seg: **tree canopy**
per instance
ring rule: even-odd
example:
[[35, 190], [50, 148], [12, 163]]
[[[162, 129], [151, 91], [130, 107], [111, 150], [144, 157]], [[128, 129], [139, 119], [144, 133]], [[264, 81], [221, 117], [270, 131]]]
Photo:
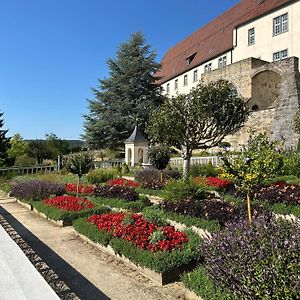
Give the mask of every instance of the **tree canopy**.
[[154, 74], [159, 68], [159, 64], [155, 62], [156, 54], [150, 50], [150, 46], [145, 43], [145, 39], [141, 33], [134, 33], [128, 41], [121, 44], [116, 54], [116, 59], [108, 59], [107, 63], [109, 70], [109, 77], [105, 79], [100, 79], [98, 88], [93, 89], [94, 99], [89, 101], [89, 113], [84, 116], [85, 120], [84, 126], [85, 130], [84, 138], [91, 148], [116, 148], [122, 145], [124, 141], [131, 133], [137, 121], [143, 130], [148, 119], [149, 113], [153, 108], [162, 103], [163, 99], [160, 86], [156, 84]]
[[9, 142], [10, 140], [6, 135], [8, 131], [9, 130], [6, 130], [2, 129], [4, 125], [3, 115], [4, 114], [0, 112], [0, 166], [2, 166], [6, 165], [8, 156], [7, 151], [9, 147]]
[[203, 150], [217, 146], [226, 136], [234, 133], [242, 127], [248, 116], [249, 112], [244, 99], [240, 98], [237, 93], [227, 81], [221, 80], [216, 82], [212, 82], [208, 84], [201, 83], [187, 94], [182, 94], [165, 101], [160, 108], [155, 110], [151, 115], [147, 131], [152, 142], [163, 143], [173, 147], [180, 151], [184, 160], [184, 177], [187, 178], [189, 170], [191, 156], [194, 149], [203, 149]]
[[7, 149], [8, 157], [14, 161], [15, 161], [16, 158], [27, 154], [29, 149], [29, 143], [23, 139], [21, 135], [19, 133], [15, 133], [12, 137], [10, 141], [10, 145], [8, 151]]

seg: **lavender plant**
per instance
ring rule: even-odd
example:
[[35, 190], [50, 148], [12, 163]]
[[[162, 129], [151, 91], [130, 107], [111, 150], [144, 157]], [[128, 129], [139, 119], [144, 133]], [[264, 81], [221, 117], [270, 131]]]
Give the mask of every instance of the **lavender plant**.
[[251, 226], [244, 220], [237, 224], [231, 224], [223, 231], [218, 234], [213, 235], [211, 239], [204, 242], [201, 249], [205, 257], [208, 271], [215, 283], [222, 288], [230, 290], [238, 299], [257, 299], [290, 300], [300, 299], [300, 224], [292, 222], [268, 216], [259, 216]]

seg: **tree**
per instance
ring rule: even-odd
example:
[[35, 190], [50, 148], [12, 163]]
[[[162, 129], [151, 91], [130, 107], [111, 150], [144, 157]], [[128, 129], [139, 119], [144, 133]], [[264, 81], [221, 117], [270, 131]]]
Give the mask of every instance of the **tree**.
[[17, 157], [19, 157], [23, 156], [27, 154], [29, 149], [29, 143], [23, 139], [21, 135], [19, 133], [15, 133], [11, 139], [10, 142], [10, 146], [8, 150], [7, 149], [8, 157], [14, 161], [15, 161]]
[[247, 118], [249, 113], [245, 101], [239, 97], [237, 93], [227, 81], [222, 80], [207, 84], [201, 83], [187, 94], [173, 97], [163, 103], [161, 107], [153, 112], [150, 117], [147, 131], [152, 142], [163, 143], [172, 146], [180, 152], [184, 161], [183, 168], [183, 178], [187, 180], [189, 173], [191, 156], [194, 149], [200, 149], [205, 150], [217, 146], [227, 135], [232, 134], [239, 130], [243, 125]]
[[281, 145], [277, 142], [269, 141], [265, 134], [259, 134], [255, 136], [251, 135], [247, 147], [244, 148], [241, 154], [235, 157], [227, 157], [226, 154], [223, 158], [224, 162], [222, 169], [223, 173], [222, 176], [228, 178], [233, 178], [237, 187], [241, 190], [246, 192], [249, 224], [252, 224], [251, 205], [251, 189], [265, 180], [269, 180], [278, 175], [281, 171], [283, 167], [283, 157]]
[[7, 153], [8, 148], [9, 150], [9, 144], [10, 138], [6, 137], [8, 130], [6, 130], [2, 129], [4, 125], [4, 121], [2, 117], [3, 117], [3, 113], [0, 112], [0, 166], [2, 166], [6, 165], [8, 156]]
[[77, 189], [76, 197], [78, 197], [79, 188], [80, 182], [81, 177], [85, 174], [87, 174], [91, 168], [93, 163], [93, 158], [88, 155], [89, 154], [82, 153], [79, 153], [72, 155], [69, 159], [67, 163], [67, 169], [72, 173], [77, 175], [78, 176]]
[[45, 159], [49, 157], [49, 153], [46, 146], [45, 145], [45, 141], [41, 140], [33, 140], [29, 142], [29, 154], [30, 156], [35, 158], [37, 164], [41, 164], [43, 161]]
[[162, 170], [166, 168], [170, 160], [170, 150], [168, 147], [161, 145], [151, 146], [148, 152], [148, 157], [150, 162], [153, 166], [159, 170]]
[[47, 148], [48, 158], [56, 160], [59, 155], [63, 155], [68, 153], [69, 151], [69, 145], [67, 141], [65, 140], [60, 139], [53, 133], [51, 133], [46, 135], [45, 147]]
[[84, 126], [85, 130], [84, 138], [91, 148], [117, 148], [122, 145], [125, 139], [129, 136], [137, 121], [137, 119], [143, 130], [150, 114], [149, 113], [153, 108], [162, 103], [161, 89], [159, 85], [154, 82], [158, 79], [153, 74], [159, 69], [159, 65], [155, 61], [156, 54], [150, 50], [150, 46], [145, 44], [145, 39], [141, 33], [134, 33], [128, 41], [120, 45], [116, 55], [116, 59], [108, 59], [107, 64], [110, 71], [108, 79], [99, 79], [99, 87], [92, 90], [95, 96], [94, 100], [89, 100], [89, 108], [90, 112], [84, 116], [85, 120]]

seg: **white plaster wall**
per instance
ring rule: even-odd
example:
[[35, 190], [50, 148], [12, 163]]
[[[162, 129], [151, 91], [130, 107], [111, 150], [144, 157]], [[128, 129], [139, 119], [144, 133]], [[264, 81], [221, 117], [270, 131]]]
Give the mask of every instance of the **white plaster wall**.
[[[266, 61], [273, 62], [273, 53], [283, 50], [288, 49], [288, 55], [289, 57], [293, 56], [300, 57], [300, 0], [294, 3], [266, 15], [258, 19], [244, 25], [236, 29], [234, 36], [236, 46], [233, 51], [233, 63], [249, 57], [259, 58]], [[288, 13], [288, 31], [277, 35], [273, 37], [273, 19], [286, 13]], [[255, 44], [248, 47], [248, 30], [255, 27]]]

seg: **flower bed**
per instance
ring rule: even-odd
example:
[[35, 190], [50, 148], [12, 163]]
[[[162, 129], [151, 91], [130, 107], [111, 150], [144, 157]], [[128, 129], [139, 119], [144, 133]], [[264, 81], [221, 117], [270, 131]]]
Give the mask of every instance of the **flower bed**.
[[[88, 195], [93, 193], [94, 191], [94, 187], [90, 185], [79, 185], [78, 189], [78, 193]], [[67, 183], [65, 186], [67, 194], [68, 193], [76, 194], [77, 192], [77, 184], [71, 183]]]
[[109, 186], [124, 186], [128, 187], [135, 188], [140, 186], [140, 183], [137, 182], [129, 179], [121, 178], [117, 178], [119, 179], [113, 179], [108, 181], [107, 184]]
[[133, 263], [141, 268], [147, 268], [155, 272], [160, 274], [159, 282], [163, 284], [171, 282], [179, 278], [179, 274], [193, 266], [201, 259], [197, 247], [200, 243], [200, 237], [190, 231], [183, 232], [177, 231], [171, 225], [160, 226], [153, 222], [149, 222], [141, 215], [136, 214], [110, 213], [111, 214], [95, 215], [88, 218], [84, 218], [76, 220], [73, 225], [76, 230], [93, 241], [113, 249], [116, 254], [128, 259]]
[[89, 200], [82, 198], [78, 198], [71, 196], [60, 196], [58, 197], [46, 199], [42, 201], [31, 201], [30, 203], [32, 206], [34, 211], [40, 213], [44, 217], [50, 220], [58, 221], [57, 224], [64, 226], [71, 225], [74, 220], [80, 217], [91, 215], [95, 213], [101, 212], [102, 213], [110, 210], [106, 207], [102, 206], [98, 206]]
[[226, 190], [233, 187], [233, 182], [229, 180], [223, 179], [221, 179], [217, 177], [213, 177], [209, 176], [211, 177], [195, 177], [191, 180], [194, 184], [208, 186], [213, 187], [219, 189], [224, 189]]
[[127, 201], [135, 201], [139, 199], [139, 195], [133, 188], [125, 186], [120, 186], [116, 185], [110, 186], [103, 186], [99, 185], [95, 187], [94, 191], [93, 196], [98, 197], [108, 198], [123, 199]]

